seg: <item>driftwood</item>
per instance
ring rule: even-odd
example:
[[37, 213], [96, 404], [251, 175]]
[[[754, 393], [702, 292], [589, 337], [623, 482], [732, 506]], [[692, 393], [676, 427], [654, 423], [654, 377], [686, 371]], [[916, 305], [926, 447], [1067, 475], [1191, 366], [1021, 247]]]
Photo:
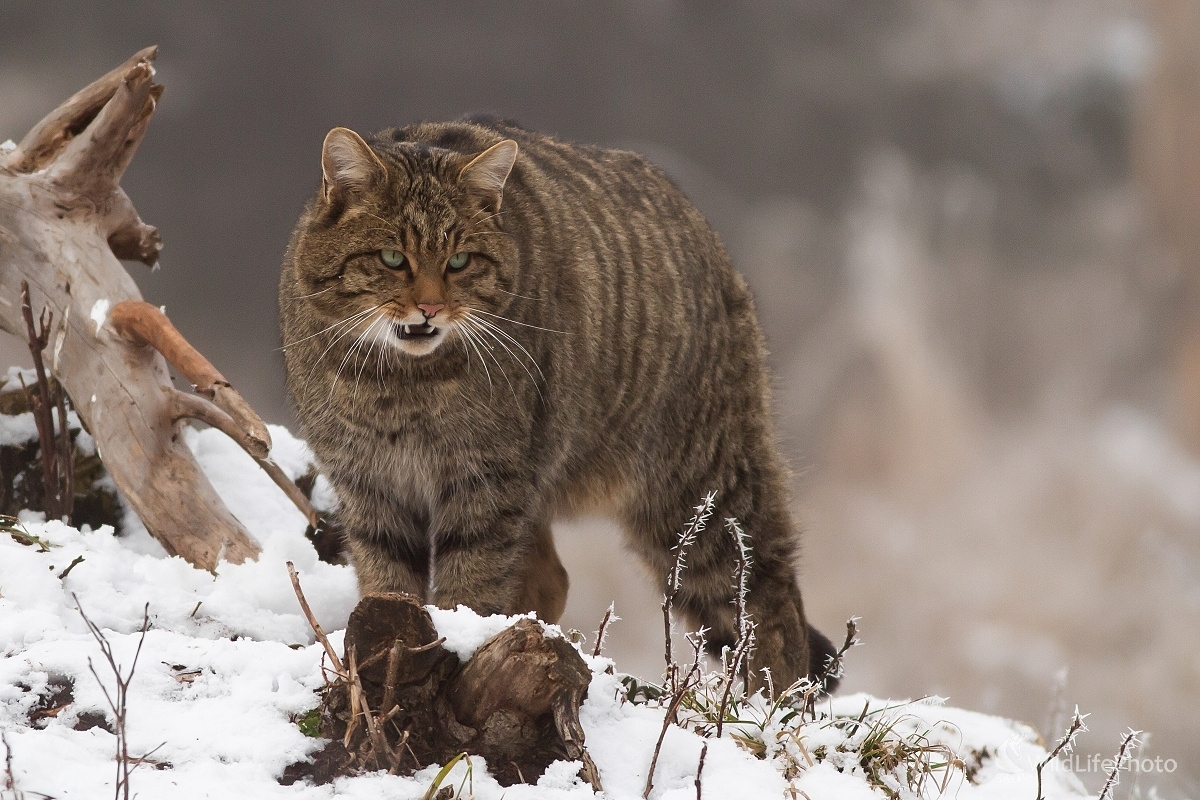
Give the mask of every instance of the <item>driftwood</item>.
[[[35, 125], [14, 149], [0, 150], [0, 328], [26, 339], [26, 326], [21, 314], [20, 287], [27, 280], [34, 314], [49, 308], [50, 329], [43, 357], [49, 370], [66, 391], [118, 488], [152, 534], [170, 552], [211, 571], [221, 559], [237, 563], [257, 555], [259, 548], [219, 499], [179, 435], [185, 418], [199, 419], [226, 432], [263, 465], [315, 525], [316, 516], [304, 498], [269, 459], [270, 439], [262, 422], [212, 366], [190, 347], [160, 312], [142, 302], [138, 288], [117, 259], [157, 264], [161, 243], [157, 230], [143, 221], [118, 183], [140, 143], [163, 87], [152, 80], [156, 48], [148, 48], [81, 91]], [[187, 394], [171, 387], [168, 359], [196, 385], [201, 394]]]
[[399, 593], [365, 596], [349, 618], [343, 659], [330, 654], [337, 676], [325, 690], [320, 733], [333, 741], [313, 761], [293, 765], [284, 775], [289, 783], [305, 777], [317, 783], [366, 770], [385, 770], [395, 774], [409, 774], [431, 764], [446, 764], [461, 753], [484, 757], [492, 774], [503, 785], [535, 781], [555, 759], [581, 761], [580, 776], [600, 791], [599, 773], [586, 750], [578, 712], [587, 692], [591, 674], [577, 650], [564, 639], [545, 635], [539, 622], [524, 618], [487, 641], [465, 664], [443, 647], [427, 611], [416, 599]]

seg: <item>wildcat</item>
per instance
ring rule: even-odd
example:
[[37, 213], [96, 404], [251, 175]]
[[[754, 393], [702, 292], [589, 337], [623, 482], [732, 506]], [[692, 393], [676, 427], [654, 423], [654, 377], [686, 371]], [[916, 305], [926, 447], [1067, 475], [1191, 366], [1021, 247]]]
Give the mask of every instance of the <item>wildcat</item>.
[[705, 493], [716, 490], [716, 514], [690, 550], [677, 604], [694, 626], [707, 625], [710, 650], [734, 644], [733, 574], [738, 559], [722, 519], [740, 519], [753, 547], [747, 606], [758, 629], [754, 667], [769, 667], [776, 686], [822, 671], [834, 648], [805, 618], [792, 563], [799, 540], [787, 509], [786, 473], [772, 442], [764, 345], [749, 292], [712, 229], [665, 174], [633, 153], [565, 143], [490, 117], [389, 129], [366, 140], [346, 128], [334, 128], [323, 141], [321, 190], [309, 202], [292, 236], [281, 273], [280, 312], [288, 381], [302, 429], [340, 498], [339, 516], [363, 593], [402, 590], [447, 608], [463, 603], [481, 613], [535, 612], [553, 622], [563, 611], [569, 581], [551, 539], [550, 521], [591, 509], [606, 509], [623, 525], [629, 545], [665, 583], [677, 537]]

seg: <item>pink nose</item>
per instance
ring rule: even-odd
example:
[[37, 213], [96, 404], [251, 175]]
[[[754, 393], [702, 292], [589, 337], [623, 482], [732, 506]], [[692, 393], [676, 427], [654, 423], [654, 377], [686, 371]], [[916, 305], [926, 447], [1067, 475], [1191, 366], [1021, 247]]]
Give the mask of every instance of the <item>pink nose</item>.
[[432, 317], [439, 311], [445, 307], [445, 304], [435, 303], [418, 303], [417, 307], [422, 310], [427, 319]]

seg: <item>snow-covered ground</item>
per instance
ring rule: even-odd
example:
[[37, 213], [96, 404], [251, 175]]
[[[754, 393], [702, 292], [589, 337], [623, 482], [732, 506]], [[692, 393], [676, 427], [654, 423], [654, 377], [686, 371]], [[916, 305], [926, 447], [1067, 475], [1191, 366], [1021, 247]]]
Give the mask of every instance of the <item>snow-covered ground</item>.
[[[258, 562], [221, 566], [214, 576], [169, 556], [141, 529], [117, 538], [109, 528], [81, 531], [27, 512], [21, 524], [43, 547], [0, 533], [0, 728], [7, 743], [12, 785], [0, 777], [0, 797], [104, 798], [114, 794], [116, 740], [102, 685], [114, 693], [115, 680], [80, 612], [100, 628], [127, 675], [134, 661], [145, 608], [150, 621], [127, 698], [127, 733], [131, 755], [151, 754], [132, 775], [133, 790], [139, 798], [422, 798], [436, 778], [436, 764], [409, 778], [374, 774], [336, 780], [331, 785], [279, 784], [284, 768], [318, 749], [323, 741], [304, 735], [296, 721], [318, 704], [323, 658], [293, 594], [284, 562], [294, 562], [316, 616], [338, 648], [357, 593], [352, 569], [320, 562], [303, 534], [304, 520], [251, 460], [217, 431], [189, 431], [188, 442], [228, 506], [264, 545]], [[871, 740], [927, 745], [934, 768], [923, 783], [923, 796], [1035, 799], [1035, 764], [1046, 756], [1035, 732], [1025, 725], [929, 702], [889, 702], [858, 694], [821, 702], [812, 721], [784, 724], [759, 703], [744, 706], [741, 724], [728, 725], [722, 739], [706, 739], [689, 729], [671, 727], [661, 749], [651, 798], [695, 798], [695, 779], [702, 746], [708, 744], [701, 781], [704, 798], [875, 798], [915, 796], [895, 771], [868, 780], [862, 757]], [[608, 798], [640, 798], [665, 711], [653, 704], [629, 702], [609, 659], [586, 656], [594, 676], [581, 719]], [[500, 787], [477, 758], [458, 763], [442, 784], [478, 798], [583, 798], [594, 792], [576, 777], [578, 764], [555, 763], [533, 786]], [[462, 658], [508, 622], [462, 610], [434, 613], [435, 624]], [[307, 470], [311, 456], [284, 428], [273, 427], [274, 457], [293, 478]], [[1063, 768], [1045, 772], [1047, 800], [1087, 796], [1077, 779]]]

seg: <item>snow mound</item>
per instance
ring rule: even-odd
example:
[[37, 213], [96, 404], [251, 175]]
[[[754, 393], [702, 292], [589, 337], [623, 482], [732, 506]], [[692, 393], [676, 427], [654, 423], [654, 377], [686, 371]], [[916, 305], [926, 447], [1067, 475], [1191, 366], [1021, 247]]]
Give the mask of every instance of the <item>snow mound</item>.
[[[131, 754], [149, 754], [130, 779], [140, 798], [421, 798], [436, 778], [437, 764], [408, 777], [372, 774], [338, 780], [329, 786], [279, 784], [284, 769], [319, 749], [324, 741], [304, 735], [297, 722], [318, 704], [325, 658], [295, 600], [284, 562], [293, 561], [318, 620], [340, 649], [346, 620], [358, 598], [352, 569], [320, 562], [304, 535], [304, 520], [244, 453], [216, 431], [189, 431], [187, 441], [224, 501], [264, 547], [258, 562], [222, 566], [212, 575], [166, 555], [132, 518], [121, 538], [109, 528], [83, 531], [25, 512], [18, 538], [0, 531], [0, 729], [12, 763], [13, 787], [27, 796], [94, 798], [113, 795], [116, 741], [104, 690], [114, 693], [115, 680], [80, 612], [99, 627], [126, 675], [138, 658], [128, 693], [127, 732]], [[857, 753], [875, 722], [898, 735], [938, 744], [965, 765], [923, 785], [920, 794], [972, 800], [1035, 797], [1034, 765], [1046, 755], [1030, 727], [928, 702], [891, 703], [861, 694], [822, 701], [810, 722], [787, 724], [789, 710], [771, 707], [759, 697], [746, 700], [721, 739], [699, 736], [704, 726], [670, 727], [661, 746], [651, 798], [693, 798], [701, 748], [707, 744], [701, 785], [706, 798], [909, 798], [917, 795], [893, 775], [871, 781]], [[581, 719], [608, 798], [641, 798], [665, 711], [653, 702], [632, 702], [610, 659], [584, 656], [594, 674]], [[458, 762], [441, 783], [481, 800], [558, 800], [596, 796], [578, 777], [578, 763], [556, 762], [533, 785], [500, 787], [488, 774], [481, 758]], [[461, 659], [516, 618], [484, 617], [462, 607], [453, 611], [431, 609], [435, 625]], [[292, 478], [308, 470], [313, 460], [306, 446], [282, 428], [272, 426], [273, 456]], [[1058, 769], [1046, 771], [1047, 800], [1086, 796], [1073, 774]], [[144, 613], [150, 626], [138, 651]]]

